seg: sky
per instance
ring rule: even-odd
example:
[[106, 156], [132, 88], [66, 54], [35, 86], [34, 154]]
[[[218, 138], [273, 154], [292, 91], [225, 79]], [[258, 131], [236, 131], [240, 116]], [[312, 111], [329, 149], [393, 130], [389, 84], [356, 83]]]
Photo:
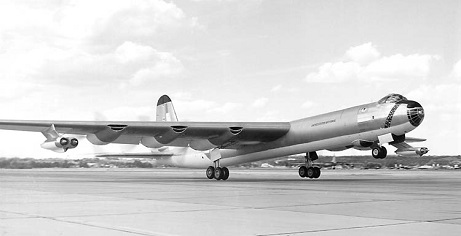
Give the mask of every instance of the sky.
[[[395, 0], [382, 1], [368, 0], [347, 1], [341, 0], [310, 1], [306, 0], [278, 1], [250, 0], [242, 1], [224, 0], [138, 1], [110, 0], [77, 0], [12, 1], [4, 0], [0, 2], [0, 119], [91, 120], [154, 120], [156, 100], [163, 94], [169, 94], [181, 121], [289, 121], [375, 101], [390, 93], [398, 93], [421, 103], [427, 114], [422, 125], [406, 136], [429, 139], [419, 145], [428, 147], [433, 155], [461, 155], [461, 2], [456, 0], [438, 1], [414, 0], [405, 1]], [[0, 131], [0, 155], [24, 157], [75, 157], [94, 152], [122, 152], [128, 149], [144, 152], [149, 150], [141, 146], [133, 148], [125, 145], [110, 145], [103, 147], [94, 147], [82, 139], [79, 147], [64, 154], [55, 154], [39, 147], [45, 138], [39, 133]], [[370, 154], [362, 151], [349, 150], [335, 155]]]

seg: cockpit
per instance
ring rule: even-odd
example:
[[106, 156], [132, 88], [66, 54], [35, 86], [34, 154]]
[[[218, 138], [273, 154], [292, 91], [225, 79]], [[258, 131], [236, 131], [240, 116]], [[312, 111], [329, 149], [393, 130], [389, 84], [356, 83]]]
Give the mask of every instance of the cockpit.
[[399, 94], [395, 94], [393, 93], [384, 97], [378, 101], [379, 104], [392, 103], [397, 103], [401, 101], [407, 100], [407, 98]]

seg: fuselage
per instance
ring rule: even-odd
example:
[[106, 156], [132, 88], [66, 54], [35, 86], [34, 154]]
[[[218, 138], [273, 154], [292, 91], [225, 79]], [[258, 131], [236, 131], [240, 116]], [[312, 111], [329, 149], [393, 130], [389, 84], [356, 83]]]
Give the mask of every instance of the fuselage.
[[[247, 146], [239, 149], [224, 149], [220, 150], [222, 158], [220, 164], [226, 166], [296, 154], [324, 150], [338, 151], [350, 148], [364, 149], [380, 144], [380, 138], [388, 136], [401, 136], [415, 129], [421, 122], [424, 117], [424, 111], [419, 103], [404, 99], [396, 101], [385, 97], [378, 102], [370, 103], [290, 122], [290, 131], [280, 139], [270, 142]], [[179, 154], [171, 158], [172, 164], [180, 167], [201, 168], [207, 167], [213, 163], [209, 158], [209, 152], [200, 152], [189, 148], [183, 155]]]

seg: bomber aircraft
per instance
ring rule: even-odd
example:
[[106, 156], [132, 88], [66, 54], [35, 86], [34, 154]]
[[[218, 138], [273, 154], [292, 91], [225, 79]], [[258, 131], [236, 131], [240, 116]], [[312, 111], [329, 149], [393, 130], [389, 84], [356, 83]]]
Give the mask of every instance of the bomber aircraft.
[[79, 140], [76, 138], [83, 134], [93, 145], [105, 145], [110, 143], [143, 145], [153, 150], [149, 155], [171, 165], [188, 168], [206, 168], [206, 175], [208, 179], [225, 180], [229, 179], [229, 170], [227, 166], [284, 156], [305, 153], [305, 163], [298, 169], [299, 177], [318, 178], [321, 172], [319, 167], [312, 164], [318, 157], [316, 151], [322, 150], [339, 151], [351, 148], [362, 150], [371, 150], [373, 158], [381, 159], [387, 157], [387, 151], [383, 144], [389, 144], [397, 147], [396, 154], [404, 156], [421, 156], [430, 151], [425, 147], [412, 147], [407, 143], [426, 140], [405, 137], [406, 134], [420, 125], [424, 118], [424, 109], [418, 102], [410, 100], [399, 94], [389, 94], [378, 101], [328, 113], [289, 122], [179, 122], [171, 99], [165, 94], [158, 99], [156, 121], [151, 122], [131, 121], [76, 121], [0, 120], [0, 129], [39, 132], [45, 136], [46, 140], [40, 147], [58, 152], [65, 152], [78, 146]]

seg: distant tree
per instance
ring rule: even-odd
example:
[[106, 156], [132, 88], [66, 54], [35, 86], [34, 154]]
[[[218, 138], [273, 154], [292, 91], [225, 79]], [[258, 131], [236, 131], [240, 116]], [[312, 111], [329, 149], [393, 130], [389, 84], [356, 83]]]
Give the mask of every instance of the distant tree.
[[84, 161], [80, 161], [79, 163], [79, 167], [82, 168], [89, 168], [89, 167], [88, 163]]
[[136, 168], [151, 168], [153, 167], [151, 163], [144, 162], [138, 161], [140, 160], [136, 160], [133, 162], [133, 166]]
[[393, 160], [390, 160], [386, 162], [385, 166], [388, 168], [393, 168], [398, 164], [397, 161]]
[[366, 163], [364, 166], [365, 169], [379, 169], [383, 166], [379, 163], [378, 163], [368, 162], [370, 163]]

